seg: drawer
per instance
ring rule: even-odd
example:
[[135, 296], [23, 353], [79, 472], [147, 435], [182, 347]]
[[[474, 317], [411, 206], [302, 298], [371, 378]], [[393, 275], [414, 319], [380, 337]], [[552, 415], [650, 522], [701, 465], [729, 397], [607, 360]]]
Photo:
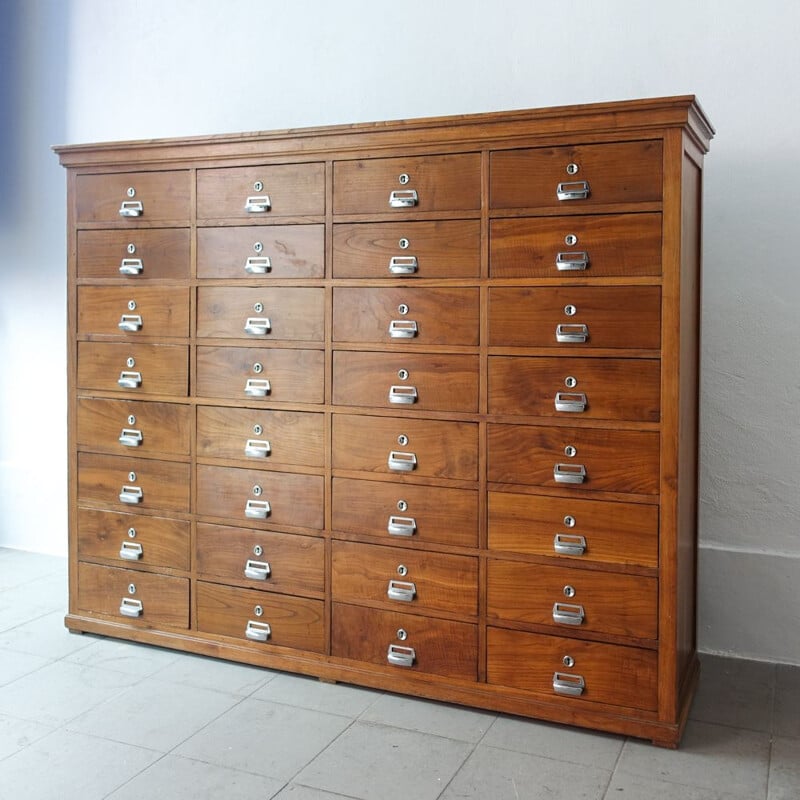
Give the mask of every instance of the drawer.
[[101, 390], [141, 394], [165, 394], [185, 397], [188, 393], [188, 347], [180, 345], [125, 343], [77, 342], [77, 385], [79, 389]]
[[202, 287], [198, 289], [197, 337], [207, 337], [324, 342], [324, 288], [250, 288], [228, 287]]
[[479, 363], [476, 355], [457, 355], [405, 354], [339, 351], [333, 353], [333, 403], [339, 405], [395, 408], [399, 410], [478, 412]]
[[571, 350], [594, 348], [658, 349], [660, 345], [660, 289], [656, 287], [617, 287], [570, 287], [490, 288], [489, 293], [489, 309], [488, 332], [490, 346], [555, 347]]
[[650, 710], [657, 709], [657, 655], [655, 651], [488, 627], [487, 632], [487, 679], [489, 683], [533, 692], [566, 703], [594, 702]]
[[350, 342], [388, 343], [413, 346], [428, 345], [455, 345], [478, 346], [480, 330], [479, 290], [475, 288], [443, 289], [439, 288], [362, 288], [336, 287], [333, 291], [334, 300], [333, 321], [333, 341]]
[[480, 274], [480, 220], [445, 221], [351, 224], [338, 224], [333, 226], [333, 276], [337, 278], [477, 278]]
[[272, 225], [274, 226], [197, 228], [197, 273], [199, 278], [218, 278], [251, 280], [263, 277], [269, 279], [292, 278], [321, 278], [324, 274], [324, 225]]
[[661, 215], [657, 213], [501, 219], [490, 222], [490, 275], [494, 278], [532, 278], [551, 277], [564, 279], [621, 276], [657, 276], [661, 274]]
[[197, 465], [197, 513], [205, 516], [222, 517], [258, 525], [271, 525], [323, 529], [323, 477], [314, 475], [294, 474], [257, 470]]
[[359, 214], [425, 212], [479, 210], [481, 203], [481, 156], [477, 153], [432, 156], [410, 156], [335, 162], [334, 167], [334, 184], [333, 209], [335, 214]]
[[199, 578], [248, 583], [255, 588], [291, 594], [322, 594], [325, 590], [325, 545], [323, 539], [266, 531], [257, 531], [198, 523], [196, 544], [197, 570]]
[[476, 548], [478, 541], [478, 501], [477, 492], [465, 489], [456, 489], [407, 484], [399, 487], [391, 483], [340, 478], [333, 478], [332, 525], [334, 530], [362, 535], [391, 537], [398, 545], [406, 542], [433, 543]]
[[77, 402], [77, 445], [82, 448], [144, 456], [159, 453], [179, 455], [190, 455], [190, 406], [180, 404], [78, 397]]
[[488, 492], [488, 545], [491, 550], [500, 550], [579, 561], [635, 565], [654, 568], [658, 566], [658, 506], [497, 492]]
[[322, 403], [324, 399], [324, 352], [319, 350], [264, 348], [210, 347], [198, 346], [197, 351], [197, 392], [198, 396], [226, 398], [251, 402], [259, 400], [300, 403]]
[[199, 406], [197, 410], [197, 452], [200, 457], [259, 459], [267, 467], [287, 465], [317, 467], [324, 467], [324, 422], [322, 414], [288, 411], [206, 407]]
[[459, 479], [473, 481], [478, 478], [478, 448], [477, 425], [472, 423], [341, 415], [333, 415], [332, 464], [334, 469], [358, 470], [381, 474]]
[[655, 578], [609, 573], [598, 571], [490, 559], [487, 563], [487, 616], [492, 618], [564, 629], [566, 636], [570, 630], [656, 640], [658, 633], [658, 583]]
[[135, 226], [137, 222], [188, 221], [191, 211], [191, 191], [189, 171], [167, 171], [163, 172], [150, 172], [76, 175], [76, 214], [78, 223], [109, 222], [124, 222]]
[[492, 152], [490, 166], [490, 208], [497, 209], [524, 207], [561, 210], [565, 213], [579, 212], [588, 207], [605, 204], [652, 202], [660, 202], [662, 193], [662, 146], [660, 141], [630, 142], [524, 149]]
[[79, 611], [94, 615], [113, 617], [118, 622], [148, 628], [159, 628], [163, 627], [189, 629], [189, 579], [84, 563], [78, 563], [78, 578], [77, 605]]
[[138, 565], [186, 570], [190, 569], [190, 522], [154, 516], [147, 516], [85, 508], [79, 508], [77, 512], [77, 543], [79, 559], [100, 558], [119, 561], [130, 567]]
[[468, 623], [434, 619], [423, 616], [334, 603], [332, 614], [331, 652], [333, 657], [390, 667], [400, 672], [420, 672], [473, 681], [477, 679], [478, 643], [477, 626]]
[[652, 431], [639, 431], [559, 427], [555, 428], [532, 426], [489, 424], [488, 429], [488, 480], [501, 483], [515, 483], [538, 486], [644, 494], [656, 494], [659, 490], [659, 433]]
[[366, 544], [334, 541], [332, 547], [331, 583], [333, 599], [341, 602], [396, 605], [403, 611], [444, 611], [467, 616], [476, 616], [478, 608], [478, 571], [477, 558]]
[[265, 647], [276, 646], [315, 652], [325, 652], [324, 601], [201, 582], [197, 583], [197, 623], [199, 632], [221, 635], [251, 641]]
[[109, 287], [81, 286], [77, 288], [78, 334], [114, 334], [132, 338], [140, 336], [185, 337], [189, 336], [189, 288], [141, 286], [133, 287]]
[[77, 232], [77, 274], [79, 278], [123, 278], [130, 282], [156, 280], [188, 280], [190, 268], [190, 233], [188, 229], [142, 229], [132, 230], [85, 230]]
[[489, 383], [488, 410], [493, 414], [658, 422], [660, 418], [660, 361], [653, 359], [635, 359], [560, 357], [533, 358], [492, 356], [489, 360], [488, 379]]
[[100, 503], [119, 510], [144, 509], [188, 513], [190, 509], [190, 464], [183, 463], [81, 452], [78, 456], [78, 498], [80, 502]]
[[305, 163], [207, 169], [197, 170], [197, 219], [249, 219], [259, 223], [273, 217], [307, 215], [321, 215], [325, 213], [325, 171], [323, 163]]

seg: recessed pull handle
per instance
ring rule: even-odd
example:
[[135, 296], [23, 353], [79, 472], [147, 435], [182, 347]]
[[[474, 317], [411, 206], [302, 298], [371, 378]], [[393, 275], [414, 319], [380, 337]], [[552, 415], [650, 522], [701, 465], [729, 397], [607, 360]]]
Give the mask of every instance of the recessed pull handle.
[[269, 441], [265, 440], [248, 439], [244, 451], [246, 456], [261, 458], [265, 458], [269, 456], [271, 452], [271, 446]]
[[263, 195], [259, 196], [248, 196], [244, 208], [247, 213], [264, 213], [271, 210], [271, 201], [269, 195]]
[[142, 383], [142, 376], [140, 372], [122, 371], [117, 382], [121, 388], [131, 389], [135, 389], [140, 387]]
[[583, 676], [564, 673], [555, 672], [553, 676], [553, 690], [558, 694], [569, 696], [581, 696], [585, 688], [585, 682]]
[[269, 623], [249, 620], [246, 627], [245, 635], [248, 640], [260, 642], [265, 642], [269, 640], [271, 636], [271, 629]]
[[126, 597], [121, 599], [121, 603], [119, 609], [120, 614], [127, 617], [136, 618], [141, 617], [143, 613], [143, 605], [142, 601]]
[[418, 332], [417, 322], [413, 320], [391, 320], [389, 328], [389, 334], [391, 338], [414, 338]]
[[390, 665], [408, 668], [412, 667], [416, 658], [416, 654], [414, 648], [391, 644], [388, 648], [387, 655], [387, 661]]
[[130, 332], [135, 332], [141, 330], [143, 323], [141, 315], [129, 315], [123, 314], [118, 324], [118, 328], [123, 331]]
[[141, 431], [136, 429], [127, 429], [123, 428], [118, 440], [121, 445], [128, 447], [140, 447], [143, 441], [143, 435]]
[[124, 560], [130, 560], [132, 561], [141, 560], [143, 556], [143, 548], [141, 544], [135, 542], [123, 541], [120, 548], [119, 557]]
[[558, 252], [555, 264], [558, 271], [585, 271], [589, 265], [589, 256], [587, 251], [575, 251], [571, 252]]
[[580, 413], [585, 411], [587, 403], [587, 399], [585, 393], [557, 392], [554, 401], [556, 411], [561, 412], [576, 413]]
[[245, 578], [264, 581], [271, 576], [271, 568], [269, 563], [249, 559], [246, 563], [244, 571]]
[[569, 324], [563, 323], [556, 326], [555, 336], [558, 343], [585, 343], [589, 337], [589, 330], [587, 324]]
[[552, 614], [553, 621], [559, 624], [578, 626], [584, 623], [585, 614], [583, 606], [557, 602], [553, 605]]
[[395, 256], [390, 259], [388, 267], [389, 272], [393, 275], [405, 276], [415, 274], [418, 269], [418, 261], [416, 256]]
[[388, 585], [387, 596], [390, 600], [409, 602], [413, 601], [416, 595], [416, 587], [414, 582], [406, 582], [395, 580], [390, 580]]
[[556, 192], [559, 201], [569, 201], [587, 199], [590, 195], [590, 186], [588, 181], [576, 181], [572, 182], [563, 182], [558, 184]]
[[586, 541], [584, 536], [559, 533], [554, 536], [553, 546], [556, 553], [563, 555], [576, 556], [580, 556], [584, 555], [586, 548]]
[[143, 213], [143, 205], [141, 201], [136, 201], [131, 200], [127, 201], [123, 201], [119, 209], [119, 216], [127, 218], [140, 217]]
[[584, 465], [564, 463], [558, 463], [554, 465], [553, 475], [555, 482], [565, 484], [583, 484], [586, 478], [586, 470]]
[[120, 263], [119, 272], [124, 275], [139, 275], [143, 270], [143, 263], [141, 259], [137, 259], [123, 258]]
[[266, 274], [271, 271], [271, 261], [270, 257], [248, 257], [244, 268], [246, 273], [256, 275]]
[[119, 497], [120, 502], [127, 504], [134, 505], [141, 504], [143, 501], [143, 490], [137, 486], [130, 486], [126, 485], [122, 487]]
[[269, 318], [261, 317], [248, 317], [244, 329], [245, 332], [252, 335], [263, 336], [269, 334], [271, 331], [271, 322]]
[[246, 395], [253, 397], [265, 397], [270, 394], [271, 390], [270, 380], [266, 379], [247, 379], [244, 391]]
[[246, 502], [245, 513], [245, 517], [252, 519], [265, 519], [271, 514], [271, 507], [269, 501], [255, 500], [250, 499]]
[[413, 404], [417, 402], [418, 394], [416, 387], [404, 385], [391, 385], [388, 397], [390, 403], [395, 404]]
[[393, 515], [389, 517], [387, 528], [389, 535], [395, 536], [410, 537], [414, 535], [416, 531], [416, 522], [415, 518], [396, 516]]
[[395, 451], [391, 451], [388, 458], [388, 466], [390, 470], [402, 472], [409, 472], [415, 470], [417, 463], [417, 459], [414, 453]]
[[418, 198], [417, 191], [412, 189], [406, 190], [395, 190], [390, 192], [389, 199], [389, 205], [393, 208], [408, 208], [415, 207], [418, 203]]

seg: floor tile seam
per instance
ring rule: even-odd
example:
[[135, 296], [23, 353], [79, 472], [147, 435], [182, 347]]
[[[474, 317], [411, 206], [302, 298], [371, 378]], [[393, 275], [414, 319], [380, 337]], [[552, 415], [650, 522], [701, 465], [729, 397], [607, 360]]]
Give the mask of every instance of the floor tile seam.
[[607, 772], [613, 773], [618, 763], [622, 753], [623, 747], [620, 751], [615, 760], [615, 764], [613, 768], [594, 764], [588, 764], [584, 762], [573, 761], [563, 758], [527, 751], [514, 749], [510, 747], [497, 744], [486, 744], [485, 746], [489, 748], [525, 756], [543, 759], [561, 764], [584, 768], [598, 769]]
[[160, 753], [160, 757], [156, 759], [123, 782], [114, 788], [108, 793], [103, 796], [103, 800], [107, 800], [134, 780], [145, 773], [148, 770], [166, 758], [168, 754], [160, 751], [153, 751]]
[[[623, 775], [630, 778], [640, 778], [646, 780], [653, 781], [653, 780], [673, 786], [677, 786], [685, 788], [698, 789], [706, 791], [717, 791], [717, 789], [704, 785], [676, 780], [659, 774], [657, 777], [649, 775], [645, 775], [628, 771], [623, 768], [616, 769], [613, 775]], [[738, 800], [766, 800], [766, 793], [760, 798], [754, 798], [752, 794], [740, 794], [736, 791], [725, 790], [726, 794]], [[766, 773], [769, 774], [769, 768]]]
[[218, 695], [223, 695], [234, 698], [240, 701], [259, 699], [252, 697], [253, 692], [258, 691], [262, 686], [247, 694], [215, 688], [205, 685], [202, 686], [184, 682], [172, 681], [157, 677], [157, 673], [153, 673], [142, 678], [142, 680], [168, 687], [178, 686], [194, 690], [211, 692]]
[[485, 732], [479, 741], [472, 744], [468, 753], [464, 757], [458, 767], [453, 773], [450, 778], [445, 784], [437, 795], [435, 799], [441, 798], [471, 758], [477, 749], [478, 746], [485, 736]]
[[609, 793], [611, 789], [611, 785], [617, 772], [623, 753], [625, 750], [626, 746], [630, 740], [630, 737], [625, 737], [618, 753], [607, 784], [602, 797], [605, 800], [610, 800]]
[[334, 798], [345, 800], [367, 800], [366, 798], [354, 795], [347, 794], [347, 795], [336, 792], [329, 789], [322, 790], [315, 786], [295, 780], [292, 778], [287, 781], [281, 789], [279, 789], [277, 793], [271, 796], [268, 800], [273, 800], [288, 787], [292, 785], [298, 786], [316, 791], [322, 791]]
[[772, 735], [772, 722], [769, 723], [769, 729], [763, 728], [749, 727], [745, 725], [735, 724], [728, 722], [712, 720], [694, 717], [689, 717], [691, 722], [720, 727], [751, 733], [756, 733], [768, 735]]
[[58, 610], [48, 609], [37, 615], [38, 616], [29, 617], [7, 628], [0, 628], [0, 635], [3, 634], [8, 633], [20, 627], [37, 621], [50, 614], [54, 613]]
[[[57, 662], [57, 660], [48, 659], [45, 663], [38, 666], [4, 683], [0, 683], [0, 689], [10, 686], [17, 681], [30, 676], [43, 669]], [[36, 656], [36, 654], [24, 653], [19, 653], [19, 655], [31, 655], [35, 657], [46, 658], [42, 656]]]
[[[426, 730], [421, 730], [370, 720], [364, 720], [359, 717], [352, 721], [366, 726], [405, 731], [412, 734], [430, 736], [447, 741], [456, 743], [473, 745], [477, 746], [477, 742], [473, 742], [468, 740], [431, 732]], [[481, 741], [485, 735], [484, 733], [479, 741]]]

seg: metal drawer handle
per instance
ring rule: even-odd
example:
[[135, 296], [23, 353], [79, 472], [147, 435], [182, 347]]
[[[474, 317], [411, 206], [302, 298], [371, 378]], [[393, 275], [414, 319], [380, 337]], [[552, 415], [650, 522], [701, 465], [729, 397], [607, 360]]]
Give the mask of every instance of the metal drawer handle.
[[270, 394], [271, 390], [270, 380], [266, 379], [247, 379], [244, 391], [246, 395], [253, 397], [264, 397]]
[[556, 412], [580, 413], [585, 411], [587, 403], [587, 399], [585, 393], [557, 392], [554, 400]]
[[388, 267], [389, 272], [394, 275], [411, 275], [417, 272], [418, 266], [418, 261], [416, 256], [395, 256], [390, 259]]
[[564, 343], [583, 343], [587, 341], [589, 337], [589, 330], [587, 324], [557, 324], [555, 335], [557, 342]]
[[119, 272], [124, 275], [139, 275], [143, 270], [143, 263], [141, 259], [135, 259], [123, 258], [120, 263]]
[[390, 403], [395, 404], [415, 404], [418, 398], [418, 393], [416, 387], [403, 385], [391, 385], [388, 397]]
[[143, 323], [141, 315], [127, 315], [123, 314], [118, 324], [118, 328], [123, 331], [132, 332], [141, 330]]
[[245, 578], [264, 581], [271, 576], [271, 568], [269, 563], [249, 559], [246, 563], [244, 571]]
[[390, 192], [389, 199], [389, 205], [393, 208], [408, 208], [416, 206], [418, 203], [418, 196], [416, 190], [411, 189], [409, 190], [395, 190]]
[[553, 690], [558, 694], [569, 696], [582, 696], [585, 686], [585, 682], [583, 676], [556, 672], [553, 675]]
[[411, 453], [396, 451], [390, 451], [388, 459], [388, 466], [390, 470], [404, 472], [409, 472], [415, 470], [417, 463], [417, 459], [415, 454]]
[[563, 182], [558, 184], [556, 193], [559, 201], [568, 201], [586, 199], [590, 196], [590, 186], [588, 181], [576, 181], [572, 182]]
[[140, 388], [142, 381], [142, 376], [140, 372], [122, 371], [117, 382], [121, 388], [133, 389]]
[[416, 656], [414, 648], [391, 644], [388, 648], [387, 655], [387, 661], [390, 665], [409, 668], [413, 666]]
[[269, 195], [264, 195], [260, 196], [248, 196], [244, 208], [247, 213], [264, 213], [271, 210], [271, 201]]
[[271, 322], [269, 318], [261, 317], [248, 317], [244, 329], [245, 332], [252, 335], [263, 336], [271, 332]]
[[553, 546], [555, 552], [562, 555], [579, 556], [584, 555], [586, 548], [586, 541], [584, 536], [559, 533], [554, 536]]
[[583, 484], [586, 478], [586, 470], [584, 465], [563, 463], [558, 463], [554, 465], [553, 475], [555, 482], [566, 484]]
[[557, 602], [553, 605], [552, 614], [553, 621], [559, 624], [578, 626], [584, 623], [585, 614], [583, 606]]
[[125, 597], [127, 598], [122, 598], [119, 610], [120, 614], [127, 617], [136, 618], [141, 617], [143, 613], [143, 606], [142, 601]]
[[119, 557], [124, 560], [129, 560], [133, 561], [142, 559], [143, 555], [143, 548], [140, 543], [124, 541], [121, 545], [119, 553]]
[[249, 620], [246, 627], [245, 635], [248, 640], [261, 642], [265, 642], [269, 640], [271, 636], [271, 629], [269, 623]]
[[255, 500], [250, 499], [246, 502], [245, 513], [245, 517], [253, 519], [266, 519], [271, 513], [271, 507], [269, 501]]
[[120, 206], [119, 213], [120, 216], [129, 218], [142, 216], [143, 212], [143, 205], [141, 201], [136, 201], [130, 200], [128, 201], [123, 201]]
[[410, 537], [414, 535], [416, 531], [416, 522], [415, 518], [395, 516], [390, 516], [388, 521], [387, 528], [389, 535], [396, 536]]
[[391, 338], [414, 338], [418, 332], [417, 322], [413, 320], [391, 320], [389, 328], [389, 334]]
[[271, 446], [269, 441], [265, 440], [248, 439], [244, 451], [246, 456], [252, 457], [265, 458], [271, 454]]
[[143, 435], [140, 430], [132, 429], [125, 429], [123, 428], [118, 440], [123, 446], [132, 447], [136, 447], [141, 446], [143, 439]]
[[395, 580], [390, 580], [387, 591], [387, 595], [390, 600], [409, 602], [413, 601], [416, 595], [416, 587], [414, 582], [406, 582]]
[[268, 257], [248, 257], [244, 268], [246, 273], [251, 274], [265, 274], [271, 270], [271, 259]]
[[571, 252], [558, 252], [555, 264], [558, 271], [585, 271], [589, 265], [589, 254], [585, 251], [575, 251]]
[[130, 486], [124, 485], [121, 490], [119, 497], [120, 502], [133, 505], [140, 504], [143, 502], [143, 490], [137, 486]]

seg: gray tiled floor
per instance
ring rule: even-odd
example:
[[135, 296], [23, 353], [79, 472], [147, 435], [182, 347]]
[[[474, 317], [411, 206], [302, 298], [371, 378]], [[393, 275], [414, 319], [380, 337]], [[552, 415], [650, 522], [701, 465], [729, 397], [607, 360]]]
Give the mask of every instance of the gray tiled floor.
[[89, 635], [71, 635], [62, 627], [67, 585], [64, 560], [0, 549], [0, 800], [148, 800], [152, 798], [246, 800], [524, 800], [612, 800], [798, 800], [800, 796], [800, 668], [704, 656], [701, 684], [680, 751], [668, 751], [637, 741], [341, 685]]

